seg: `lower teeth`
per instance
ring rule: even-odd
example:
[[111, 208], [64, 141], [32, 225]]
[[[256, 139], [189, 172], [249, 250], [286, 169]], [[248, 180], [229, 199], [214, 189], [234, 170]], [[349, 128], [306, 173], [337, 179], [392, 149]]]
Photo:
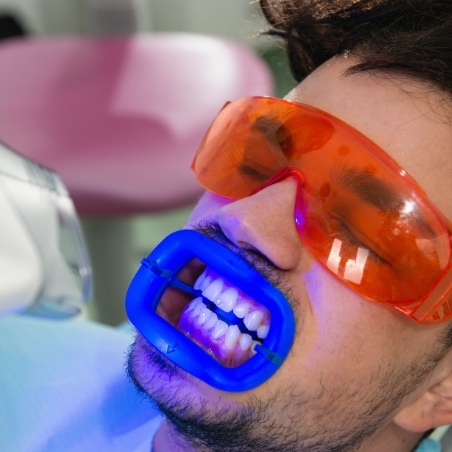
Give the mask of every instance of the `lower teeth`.
[[[224, 315], [216, 309], [214, 304], [207, 300], [203, 300], [201, 296], [191, 302], [186, 308], [181, 317], [182, 323], [188, 323], [195, 327], [199, 328], [198, 333], [201, 333], [203, 337], [209, 337], [216, 342], [223, 338], [223, 348], [228, 351], [234, 350], [238, 346], [242, 352], [250, 351], [254, 354], [254, 349], [255, 345], [260, 343], [267, 336], [268, 330], [268, 325], [262, 325], [255, 331], [247, 329], [243, 320], [231, 314]], [[196, 331], [187, 331], [192, 335], [196, 335]], [[210, 308], [214, 309], [218, 312], [213, 312]]]

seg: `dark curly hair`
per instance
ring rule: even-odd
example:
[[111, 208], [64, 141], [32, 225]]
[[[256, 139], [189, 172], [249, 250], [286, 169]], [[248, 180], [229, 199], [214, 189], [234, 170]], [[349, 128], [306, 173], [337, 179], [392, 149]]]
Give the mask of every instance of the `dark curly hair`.
[[260, 0], [260, 6], [271, 28], [266, 33], [283, 39], [293, 75], [298, 82], [332, 56], [346, 52], [351, 52], [358, 57], [358, 63], [348, 72], [357, 72], [373, 70], [396, 71], [427, 81], [448, 92], [452, 92], [452, 0], [309, 0]]

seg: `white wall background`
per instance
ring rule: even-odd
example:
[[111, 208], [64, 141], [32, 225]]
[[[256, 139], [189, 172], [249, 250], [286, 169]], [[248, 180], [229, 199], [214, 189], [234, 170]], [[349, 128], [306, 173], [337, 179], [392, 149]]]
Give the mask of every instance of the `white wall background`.
[[16, 14], [30, 32], [40, 34], [85, 34], [96, 33], [100, 34], [111, 33], [158, 31], [190, 31], [215, 35], [230, 38], [254, 45], [253, 37], [261, 28], [263, 21], [253, 0], [0, 0], [0, 13], [8, 11]]
[[152, 17], [151, 21], [153, 30], [166, 30], [177, 29], [185, 31], [194, 31], [231, 38], [242, 41], [253, 41], [252, 37], [262, 26], [262, 20], [257, 12], [257, 5], [250, 0], [150, 0]]

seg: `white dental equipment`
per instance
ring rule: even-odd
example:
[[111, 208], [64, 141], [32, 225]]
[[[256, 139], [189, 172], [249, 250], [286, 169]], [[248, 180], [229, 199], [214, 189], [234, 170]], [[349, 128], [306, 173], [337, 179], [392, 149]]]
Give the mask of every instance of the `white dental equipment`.
[[0, 314], [25, 311], [31, 314], [55, 318], [64, 318], [78, 314], [91, 294], [91, 270], [88, 255], [82, 233], [72, 201], [62, 181], [55, 172], [11, 150], [0, 142]]

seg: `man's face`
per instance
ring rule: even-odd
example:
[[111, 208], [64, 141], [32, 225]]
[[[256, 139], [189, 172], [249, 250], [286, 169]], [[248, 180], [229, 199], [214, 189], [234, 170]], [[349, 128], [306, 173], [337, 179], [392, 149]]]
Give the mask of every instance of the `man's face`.
[[[205, 194], [191, 216], [188, 227], [196, 229], [207, 224], [219, 226], [233, 247], [238, 246], [251, 262], [255, 261], [286, 296], [293, 307], [296, 321], [296, 335], [291, 352], [274, 376], [253, 390], [241, 393], [227, 393], [216, 390], [173, 366], [152, 351], [152, 347], [139, 335], [130, 358], [131, 371], [140, 386], [157, 401], [177, 432], [182, 434], [193, 446], [227, 450], [351, 450], [358, 444], [368, 451], [383, 438], [397, 437], [400, 431], [394, 416], [406, 405], [415, 399], [443, 375], [449, 355], [437, 365], [444, 354], [439, 342], [448, 325], [420, 326], [394, 310], [364, 299], [339, 282], [308, 254], [299, 239], [293, 219], [296, 182], [289, 178], [238, 201], [232, 201], [210, 193]], [[344, 58], [336, 58], [325, 64], [288, 94], [287, 99], [312, 105], [331, 113], [358, 129], [388, 152], [424, 189], [427, 195], [449, 219], [452, 214], [448, 196], [451, 191], [451, 128], [442, 117], [441, 96], [413, 80], [367, 74], [342, 76], [353, 60]], [[213, 228], [209, 234], [215, 239], [217, 234]]]

